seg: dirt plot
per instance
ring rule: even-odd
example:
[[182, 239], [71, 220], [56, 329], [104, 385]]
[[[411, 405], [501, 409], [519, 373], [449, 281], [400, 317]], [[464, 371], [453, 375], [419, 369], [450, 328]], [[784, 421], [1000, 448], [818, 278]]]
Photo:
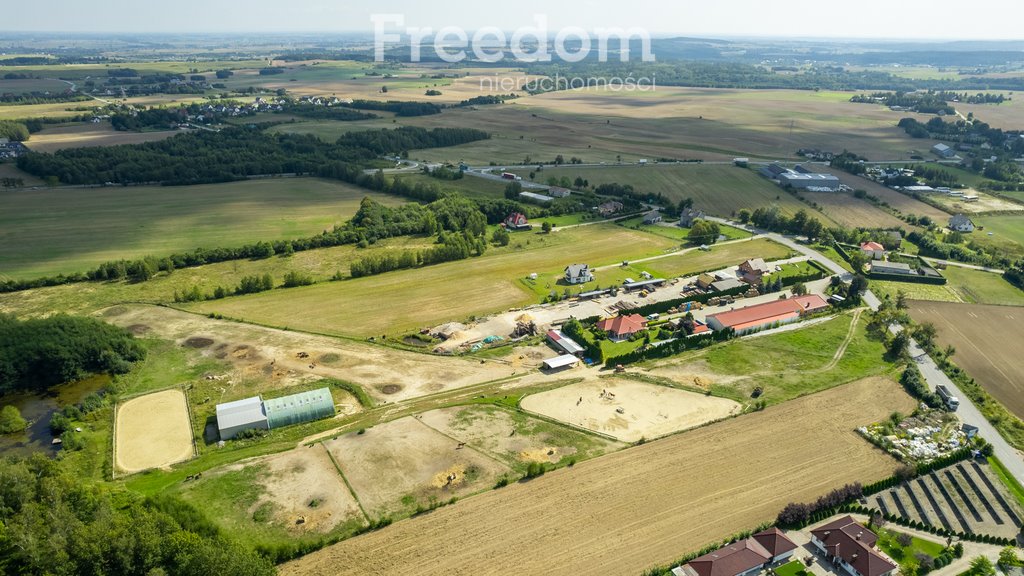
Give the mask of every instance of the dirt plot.
[[888, 212], [871, 204], [865, 200], [859, 200], [850, 194], [831, 192], [800, 192], [801, 196], [817, 205], [818, 209], [835, 221], [845, 226], [853, 227], [864, 226], [867, 222], [873, 227], [887, 228], [904, 226], [905, 223]]
[[1024, 364], [1020, 360], [1024, 355], [1024, 307], [999, 306], [937, 302], [913, 301], [909, 312], [916, 322], [932, 322], [938, 330], [938, 342], [943, 346], [952, 345], [956, 348], [955, 362], [974, 378], [994, 397], [1018, 417], [1024, 418]]
[[741, 408], [740, 404], [730, 400], [642, 382], [614, 379], [602, 379], [578, 383], [527, 397], [521, 402], [524, 409], [573, 425], [611, 436], [624, 442], [635, 442], [642, 438], [651, 439], [694, 427], [738, 413]]
[[449, 408], [427, 412], [420, 416], [421, 422], [448, 436], [500, 459], [511, 465], [519, 465], [530, 462], [543, 462], [556, 463], [566, 457], [592, 457], [621, 448], [622, 444], [545, 422], [493, 406], [470, 406]]
[[[259, 327], [232, 322], [215, 320], [163, 307], [139, 305], [126, 305], [108, 309], [121, 312], [115, 315], [103, 314], [107, 321], [122, 326], [144, 324], [152, 328], [151, 336], [176, 341], [185, 346], [205, 345], [207, 340], [215, 341], [203, 348], [197, 348], [202, 354], [229, 362], [243, 374], [259, 375], [261, 379], [269, 368], [281, 388], [314, 377], [332, 377], [362, 385], [376, 400], [394, 402], [511, 376], [515, 368], [496, 362], [481, 363], [455, 358], [437, 357], [325, 337]], [[238, 398], [229, 388], [225, 388], [224, 397]], [[318, 363], [314, 360], [325, 356], [332, 362]], [[299, 352], [305, 352], [310, 358], [298, 358]]]
[[890, 380], [868, 379], [802, 398], [755, 413], [577, 464], [529, 481], [461, 501], [454, 505], [338, 544], [282, 566], [281, 574], [379, 575], [405, 573], [428, 574], [503, 574], [513, 565], [518, 572], [532, 574], [637, 574], [654, 564], [670, 562], [686, 552], [774, 517], [787, 502], [812, 500], [836, 486], [851, 481], [873, 482], [891, 474], [898, 463], [857, 436], [853, 429], [897, 411], [911, 411], [916, 403]]
[[304, 446], [297, 449], [268, 457], [262, 461], [267, 465], [267, 474], [261, 475], [259, 481], [265, 491], [255, 507], [272, 503], [274, 521], [294, 531], [326, 533], [338, 525], [351, 520], [363, 518], [357, 502], [345, 485], [323, 445], [317, 444], [308, 448]]
[[129, 400], [118, 407], [116, 419], [116, 433], [115, 460], [117, 468], [124, 472], [132, 473], [165, 466], [193, 457], [192, 430], [184, 393], [176, 389], [150, 394]]
[[440, 433], [413, 417], [407, 417], [370, 428], [362, 434], [352, 433], [324, 443], [338, 464], [369, 517], [378, 518], [404, 509], [411, 510], [419, 504], [426, 506], [433, 500], [446, 501], [453, 497], [460, 497], [493, 486], [498, 477], [511, 469], [468, 447], [458, 448], [459, 442]]

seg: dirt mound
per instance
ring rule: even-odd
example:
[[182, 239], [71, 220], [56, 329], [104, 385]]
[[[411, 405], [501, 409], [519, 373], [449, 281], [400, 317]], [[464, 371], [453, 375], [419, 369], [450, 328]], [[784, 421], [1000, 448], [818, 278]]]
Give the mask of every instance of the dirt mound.
[[388, 395], [392, 395], [402, 391], [403, 387], [397, 384], [389, 384], [378, 387], [378, 390], [382, 393]]
[[261, 357], [257, 351], [252, 347], [246, 344], [242, 344], [235, 347], [231, 353], [234, 358], [242, 360], [259, 360]]
[[526, 462], [549, 462], [553, 463], [558, 462], [561, 456], [559, 448], [553, 447], [544, 447], [540, 448], [520, 451], [518, 455], [519, 460]]
[[103, 317], [116, 317], [121, 316], [127, 313], [128, 311], [127, 307], [123, 306], [116, 306], [109, 308], [102, 313]]
[[201, 349], [206, 348], [214, 344], [214, 340], [209, 338], [203, 337], [190, 337], [184, 341], [183, 345], [190, 348], [197, 349]]
[[332, 364], [337, 362], [341, 360], [341, 356], [336, 353], [326, 353], [319, 357], [318, 361], [323, 364]]
[[466, 466], [463, 464], [455, 464], [444, 471], [435, 475], [430, 484], [435, 488], [443, 488], [451, 486], [457, 486], [465, 481], [466, 473]]
[[142, 335], [152, 330], [148, 325], [142, 324], [133, 324], [125, 328], [135, 336]]

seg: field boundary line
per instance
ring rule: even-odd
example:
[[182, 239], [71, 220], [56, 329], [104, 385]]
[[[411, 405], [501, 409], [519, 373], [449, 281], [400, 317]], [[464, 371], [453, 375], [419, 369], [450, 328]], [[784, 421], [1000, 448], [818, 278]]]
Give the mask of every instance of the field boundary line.
[[111, 465], [111, 476], [112, 480], [116, 480], [120, 477], [118, 475], [117, 456], [117, 417], [121, 402], [120, 398], [114, 403], [111, 438], [111, 454], [112, 458]]
[[323, 440], [316, 443], [323, 448], [352, 496], [356, 502], [363, 516], [367, 523], [371, 523], [372, 521], [358, 496], [345, 475], [339, 463], [335, 458], [331, 451], [326, 446]]
[[[188, 395], [188, 391], [192, 388], [192, 384], [187, 384], [188, 388], [186, 388], [186, 383], [180, 385], [185, 405], [193, 451], [193, 458], [199, 457], [197, 440], [195, 434], [193, 422], [193, 417], [194, 417]], [[205, 425], [203, 431], [205, 435]]]
[[474, 446], [467, 442], [462, 441], [423, 422], [419, 415], [414, 415], [413, 419], [425, 427], [451, 440], [457, 444], [464, 444], [464, 448], [468, 448], [481, 455], [513, 471], [511, 466], [508, 463], [501, 460], [495, 455], [489, 452]]

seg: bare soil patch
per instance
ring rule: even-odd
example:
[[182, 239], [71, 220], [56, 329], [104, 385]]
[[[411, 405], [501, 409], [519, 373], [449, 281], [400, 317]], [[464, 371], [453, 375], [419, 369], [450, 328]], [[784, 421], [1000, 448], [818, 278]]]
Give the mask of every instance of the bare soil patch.
[[642, 438], [651, 439], [694, 427], [738, 413], [741, 409], [740, 404], [731, 400], [704, 395], [659, 385], [620, 379], [601, 379], [574, 384], [526, 397], [521, 404], [524, 409], [576, 426], [607, 435], [626, 442], [635, 442]]
[[853, 481], [872, 482], [892, 474], [898, 463], [857, 436], [855, 428], [885, 417], [894, 410], [911, 411], [916, 403], [893, 382], [875, 378], [848, 384], [747, 415], [564, 468], [537, 479], [473, 497], [425, 515], [337, 544], [280, 567], [283, 575], [377, 575], [406, 573], [464, 575], [505, 574], [510, 566], [526, 574], [637, 574], [653, 565], [668, 563], [686, 552], [773, 518], [788, 501], [811, 501], [836, 486]]
[[503, 473], [510, 472], [509, 468], [470, 448], [458, 448], [458, 442], [425, 425], [413, 416], [369, 428], [362, 434], [352, 433], [324, 443], [339, 465], [370, 518], [380, 517], [403, 510], [412, 510], [419, 504], [426, 506], [433, 500], [446, 501], [455, 496], [462, 496], [492, 486]]
[[[265, 328], [228, 321], [216, 320], [163, 307], [140, 305], [117, 306], [118, 316], [109, 315], [109, 309], [101, 314], [115, 325], [128, 326], [141, 323], [152, 327], [151, 336], [181, 342], [194, 337], [212, 339], [214, 343], [200, 351], [203, 355], [229, 362], [241, 378], [252, 376], [264, 378], [264, 369], [271, 364], [274, 377], [269, 387], [282, 387], [320, 377], [331, 377], [359, 384], [378, 401], [396, 402], [441, 391], [454, 389], [511, 376], [516, 368], [497, 362], [489, 361], [482, 364], [477, 360], [433, 356], [320, 336]], [[384, 394], [377, 386], [398, 385], [402, 389], [391, 394]], [[325, 355], [338, 358], [330, 363], [315, 361]], [[225, 387], [225, 397], [232, 395], [232, 389]]]
[[164, 467], [193, 457], [192, 432], [184, 393], [176, 389], [153, 393], [132, 399], [120, 405], [117, 409], [115, 459], [117, 468], [124, 472], [132, 473], [153, 468]]
[[265, 492], [254, 508], [261, 506], [265, 502], [272, 502], [274, 509], [273, 521], [295, 532], [313, 532], [326, 533], [340, 524], [362, 517], [358, 504], [347, 488], [323, 445], [316, 444], [308, 448], [304, 446], [263, 459], [269, 473], [259, 479]]
[[184, 341], [183, 345], [190, 348], [199, 349], [210, 347], [214, 344], [214, 340], [209, 338], [199, 337], [190, 337]]
[[556, 463], [564, 458], [577, 456], [584, 457], [595, 456], [621, 448], [622, 444], [580, 432], [572, 431], [520, 414], [515, 414], [495, 406], [462, 406], [430, 411], [420, 415], [421, 422], [449, 436], [513, 465], [534, 462]]

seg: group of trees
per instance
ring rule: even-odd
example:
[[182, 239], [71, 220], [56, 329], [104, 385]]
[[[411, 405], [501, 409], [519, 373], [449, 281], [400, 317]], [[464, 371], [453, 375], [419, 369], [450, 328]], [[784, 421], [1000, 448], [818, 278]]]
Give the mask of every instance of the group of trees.
[[786, 233], [806, 236], [812, 240], [820, 238], [825, 231], [824, 225], [816, 218], [809, 215], [806, 210], [801, 209], [792, 217], [785, 216], [777, 206], [757, 208], [750, 215], [750, 222], [759, 228], [781, 233]]
[[406, 126], [395, 130], [375, 130], [352, 133], [342, 137], [335, 143], [326, 143], [311, 135], [267, 134], [255, 128], [231, 127], [218, 132], [200, 131], [178, 135], [162, 141], [133, 145], [67, 149], [52, 154], [31, 152], [18, 158], [18, 167], [41, 178], [55, 177], [65, 184], [101, 184], [112, 182], [121, 184], [158, 183], [173, 185], [231, 181], [255, 175], [278, 174], [331, 174], [349, 181], [358, 180], [358, 175], [369, 162], [381, 154], [412, 149], [451, 146], [488, 138], [488, 134], [479, 130], [438, 128], [430, 130]]
[[687, 237], [688, 242], [695, 245], [704, 245], [716, 243], [721, 233], [720, 227], [717, 223], [710, 221], [697, 219], [692, 225]]
[[835, 489], [820, 497], [814, 503], [789, 503], [779, 513], [776, 520], [778, 526], [790, 528], [796, 528], [805, 526], [814, 514], [827, 510], [833, 509], [841, 505], [855, 500], [861, 497], [864, 489], [860, 483], [854, 483]]
[[857, 95], [851, 98], [851, 102], [873, 104], [880, 103], [890, 107], [900, 107], [926, 114], [937, 114], [952, 115], [956, 113], [955, 108], [948, 104], [947, 98], [944, 97], [945, 93], [920, 92], [878, 92], [867, 95]]
[[0, 138], [6, 138], [11, 141], [21, 142], [28, 140], [30, 136], [30, 132], [25, 123], [12, 121], [0, 120]]
[[350, 273], [353, 278], [362, 277], [400, 269], [404, 269], [464, 259], [474, 256], [480, 256], [486, 251], [486, 243], [482, 236], [471, 234], [467, 229], [460, 233], [452, 233], [440, 232], [438, 240], [438, 244], [431, 248], [417, 251], [407, 250], [395, 253], [390, 251], [366, 256], [355, 261], [350, 266]]
[[91, 374], [102, 373], [126, 373], [130, 368], [132, 363], [142, 359], [145, 351], [128, 331], [91, 318], [57, 315], [42, 319], [19, 320], [9, 315], [0, 314], [0, 395], [15, 390], [45, 390], [51, 386], [79, 379]]
[[133, 110], [121, 109], [111, 115], [111, 124], [114, 129], [120, 131], [137, 131], [145, 129], [172, 129], [178, 124], [187, 120], [188, 111], [184, 108], [160, 108], [154, 107], [140, 110]]
[[129, 576], [197, 576], [215, 573], [225, 576], [270, 576], [276, 572], [271, 563], [225, 535], [198, 510], [172, 497], [143, 499], [129, 492], [112, 493], [63, 470], [58, 461], [37, 455], [29, 458], [6, 457], [0, 464], [0, 572], [14, 574], [51, 574], [55, 576], [114, 574]]

